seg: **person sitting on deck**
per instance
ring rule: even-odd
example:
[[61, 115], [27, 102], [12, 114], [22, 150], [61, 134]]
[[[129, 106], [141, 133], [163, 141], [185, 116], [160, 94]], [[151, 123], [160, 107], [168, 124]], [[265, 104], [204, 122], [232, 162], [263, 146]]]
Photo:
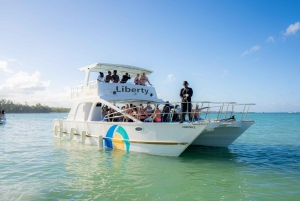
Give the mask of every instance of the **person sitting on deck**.
[[192, 120], [197, 121], [199, 120], [199, 114], [201, 110], [200, 111], [199, 104], [198, 106], [197, 104], [195, 109], [193, 109], [193, 105], [191, 103], [191, 107], [192, 111], [191, 116]]
[[134, 80], [135, 85], [140, 85], [140, 80], [139, 76], [140, 76], [138, 73]]
[[154, 122], [161, 122], [162, 120], [161, 116], [162, 118], [161, 112], [156, 104], [155, 106], [154, 104], [154, 113], [149, 117], [152, 118]]
[[175, 105], [174, 112], [173, 111], [172, 121], [179, 121], [180, 120], [181, 108], [180, 109], [179, 105]]
[[146, 113], [144, 108], [142, 104], [141, 104], [138, 112], [139, 114], [139, 119], [140, 121], [144, 121], [146, 119], [147, 115], [147, 113]]
[[104, 121], [108, 121], [107, 114], [108, 110], [107, 112], [107, 107], [102, 107], [101, 116], [101, 120]]
[[110, 83], [110, 81], [112, 81], [111, 71], [108, 71], [108, 75], [106, 75], [105, 79], [105, 83]]
[[103, 72], [99, 72], [99, 75], [97, 79], [98, 82], [103, 82], [104, 80], [104, 76]]
[[153, 110], [150, 104], [150, 102], [148, 102], [146, 108], [145, 106], [145, 111], [148, 116], [150, 116], [152, 114]]
[[130, 79], [131, 79], [130, 75], [127, 74], [129, 73], [125, 73], [125, 76], [124, 74], [120, 82], [121, 83], [125, 83]]
[[195, 109], [192, 109], [192, 112], [191, 116], [192, 114], [191, 118], [195, 120], [194, 121], [202, 120], [204, 119], [200, 117], [200, 115], [201, 111], [208, 108], [209, 107], [205, 107], [199, 108], [199, 104], [198, 106], [197, 104]]
[[174, 106], [170, 106], [169, 101], [166, 101], [165, 107], [164, 105], [162, 112], [163, 112], [163, 122], [167, 122], [170, 121], [171, 109], [172, 108], [174, 108]]
[[149, 81], [149, 80], [145, 74], [145, 73], [144, 71], [140, 78], [140, 85], [144, 85], [145, 87], [146, 83], [147, 81], [152, 87], [152, 85]]
[[135, 105], [132, 109], [132, 111], [130, 115], [137, 119], [138, 119], [139, 114], [138, 113], [136, 106]]
[[113, 72], [112, 79], [113, 83], [119, 83], [120, 80], [118, 75], [117, 74], [117, 70], [114, 70]]
[[111, 122], [116, 122], [118, 119], [114, 116], [118, 116], [117, 115], [116, 111], [112, 108], [110, 108], [110, 109], [107, 116], [108, 116], [108, 121]]

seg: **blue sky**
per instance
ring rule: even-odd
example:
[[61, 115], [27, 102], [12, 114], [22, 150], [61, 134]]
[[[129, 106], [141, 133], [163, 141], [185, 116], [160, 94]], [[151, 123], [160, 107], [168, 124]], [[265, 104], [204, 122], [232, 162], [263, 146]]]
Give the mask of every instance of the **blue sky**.
[[32, 1], [0, 1], [0, 92], [0, 98], [11, 99], [21, 103], [26, 101], [31, 104], [39, 102], [53, 106], [71, 106], [68, 100], [68, 87], [81, 84], [84, 75], [76, 69], [97, 62], [133, 65], [153, 70], [154, 74], [149, 76], [150, 81], [155, 85], [157, 92], [163, 100], [179, 101], [178, 93], [183, 80], [187, 80], [194, 91], [193, 100], [216, 101], [252, 102], [257, 104], [251, 111], [266, 112], [300, 111], [300, 1], [210, 1], [157, 1], [153, 0], [149, 1], [44, 1], [40, 0]]

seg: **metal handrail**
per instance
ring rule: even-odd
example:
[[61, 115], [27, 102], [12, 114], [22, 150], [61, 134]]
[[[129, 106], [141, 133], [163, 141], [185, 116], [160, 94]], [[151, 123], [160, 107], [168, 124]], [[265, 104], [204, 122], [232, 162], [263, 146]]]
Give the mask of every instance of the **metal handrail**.
[[[221, 121], [233, 119], [235, 113], [234, 108], [239, 105], [244, 105], [244, 109], [242, 113], [241, 120], [246, 120], [249, 111], [250, 105], [255, 105], [251, 103], [241, 104], [237, 104], [234, 102], [226, 102], [222, 103], [218, 102], [216, 104], [218, 105], [213, 105], [214, 102], [200, 101], [195, 102], [184, 102], [187, 103], [194, 104], [198, 105], [200, 102], [202, 106], [197, 109], [192, 110], [189, 112], [184, 112], [190, 117], [188, 118], [191, 122], [202, 121]], [[102, 121], [106, 121], [108, 119], [114, 119], [113, 120], [118, 119], [124, 118], [122, 119], [123, 123], [127, 117], [131, 119], [135, 122], [140, 121], [141, 113], [140, 115], [139, 110], [137, 107], [138, 114], [133, 116], [125, 111], [130, 110], [133, 108], [126, 109], [117, 111], [105, 116]], [[177, 104], [181, 104], [181, 102], [170, 103], [170, 111], [168, 112], [161, 111], [160, 113], [162, 121], [166, 123], [171, 123], [177, 120], [182, 115], [182, 111], [176, 111], [175, 107]], [[156, 110], [153, 110], [153, 112], [147, 114], [144, 120], [150, 117], [152, 118], [151, 122], [154, 123], [154, 115], [156, 114]], [[219, 112], [218, 110], [216, 119], [212, 120], [210, 114], [213, 112], [215, 113], [216, 111], [211, 111], [215, 108], [219, 108]], [[206, 114], [204, 119], [201, 118], [201, 114]], [[175, 114], [179, 115], [176, 120], [174, 117]], [[230, 114], [230, 118], [226, 118], [228, 113]], [[245, 110], [247, 105], [248, 107], [246, 112]], [[224, 110], [224, 106], [226, 106], [226, 110]], [[222, 116], [224, 117], [222, 120]]]

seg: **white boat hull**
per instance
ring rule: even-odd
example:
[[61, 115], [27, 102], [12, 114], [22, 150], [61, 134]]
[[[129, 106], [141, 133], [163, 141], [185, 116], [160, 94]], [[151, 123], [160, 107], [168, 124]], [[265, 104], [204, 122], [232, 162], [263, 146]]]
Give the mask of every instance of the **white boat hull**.
[[211, 146], [218, 147], [227, 147], [231, 144], [241, 135], [252, 125], [256, 122], [253, 121], [236, 121], [232, 122], [211, 122], [201, 134], [196, 138], [192, 144], [193, 145]]
[[[138, 123], [116, 122], [85, 122], [64, 120], [60, 122], [60, 120], [55, 120], [53, 126], [53, 130], [55, 130], [55, 126], [59, 126], [63, 128], [63, 134], [60, 136], [57, 133], [56, 137], [60, 137], [65, 139], [70, 139], [70, 134], [73, 127], [76, 131], [76, 135], [74, 135], [73, 140], [87, 144], [97, 145], [99, 144], [98, 137], [103, 136], [103, 146], [113, 149], [119, 149], [127, 151], [141, 152], [155, 155], [170, 156], [179, 156], [203, 131], [206, 128], [207, 124], [198, 125], [171, 123]], [[81, 133], [86, 130], [87, 136], [83, 142]], [[140, 129], [142, 131], [136, 131]]]

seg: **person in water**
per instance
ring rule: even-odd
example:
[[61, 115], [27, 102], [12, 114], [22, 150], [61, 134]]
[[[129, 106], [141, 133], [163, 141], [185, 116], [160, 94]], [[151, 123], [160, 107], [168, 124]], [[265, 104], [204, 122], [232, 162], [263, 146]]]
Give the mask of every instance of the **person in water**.
[[120, 82], [121, 83], [125, 83], [130, 79], [131, 79], [130, 75], [127, 74], [129, 73], [125, 73], [125, 76], [124, 74]]
[[146, 83], [147, 81], [152, 87], [152, 85], [149, 81], [149, 80], [145, 74], [145, 73], [144, 71], [140, 78], [140, 85], [144, 85], [145, 87]]
[[110, 83], [110, 81], [112, 81], [111, 71], [108, 71], [108, 75], [106, 75], [105, 79], [105, 83]]
[[103, 72], [99, 72], [99, 74], [97, 80], [99, 82], [103, 82], [104, 80], [104, 76]]
[[140, 77], [139, 79], [140, 75], [141, 74], [137, 74], [137, 75], [134, 80], [135, 85], [140, 85]]
[[193, 96], [193, 92], [192, 88], [188, 87], [188, 85], [189, 85], [187, 81], [184, 81], [183, 84], [184, 87], [180, 90], [179, 96], [180, 96], [182, 100], [181, 103], [181, 119], [180, 123], [183, 123], [185, 119], [185, 115], [188, 114], [189, 123], [191, 120], [191, 97]]
[[117, 74], [117, 70], [114, 70], [113, 72], [112, 79], [113, 83], [119, 83], [120, 80], [118, 75]]

